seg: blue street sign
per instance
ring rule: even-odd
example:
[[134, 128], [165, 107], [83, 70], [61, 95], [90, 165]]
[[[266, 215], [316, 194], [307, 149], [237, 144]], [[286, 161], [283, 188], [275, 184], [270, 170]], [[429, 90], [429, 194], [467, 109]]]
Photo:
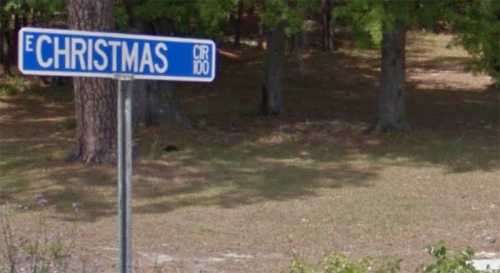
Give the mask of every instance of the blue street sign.
[[211, 40], [152, 36], [66, 30], [31, 28], [21, 28], [19, 35], [19, 48], [18, 53], [19, 69], [23, 74], [32, 75], [92, 77], [115, 78], [124, 75], [139, 79], [205, 82], [211, 82], [215, 77], [216, 44]]

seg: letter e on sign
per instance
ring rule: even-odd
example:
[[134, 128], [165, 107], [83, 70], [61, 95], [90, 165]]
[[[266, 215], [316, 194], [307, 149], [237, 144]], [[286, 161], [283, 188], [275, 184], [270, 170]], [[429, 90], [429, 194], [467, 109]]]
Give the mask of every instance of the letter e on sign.
[[33, 47], [32, 47], [34, 35], [27, 35], [26, 38], [26, 49], [24, 49], [28, 52], [33, 52]]

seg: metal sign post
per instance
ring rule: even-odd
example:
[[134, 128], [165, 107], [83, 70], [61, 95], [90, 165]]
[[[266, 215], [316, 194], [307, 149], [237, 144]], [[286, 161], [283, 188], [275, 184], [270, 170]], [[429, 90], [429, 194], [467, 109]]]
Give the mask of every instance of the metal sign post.
[[132, 88], [131, 81], [135, 79], [148, 80], [161, 80], [191, 82], [210, 82], [214, 80], [216, 72], [216, 45], [212, 40], [200, 39], [138, 35], [70, 30], [35, 28], [27, 27], [19, 30], [18, 61], [18, 68], [24, 75], [58, 76], [103, 78], [112, 78], [117, 80], [117, 123], [118, 210], [119, 214], [120, 273], [132, 273], [132, 170], [133, 166], [132, 135]]
[[[119, 230], [120, 258], [120, 273], [132, 273], [132, 171], [133, 167], [132, 122], [132, 77], [117, 76], [117, 119], [118, 123], [117, 130], [117, 162], [118, 176]], [[124, 87], [125, 82], [129, 83]]]

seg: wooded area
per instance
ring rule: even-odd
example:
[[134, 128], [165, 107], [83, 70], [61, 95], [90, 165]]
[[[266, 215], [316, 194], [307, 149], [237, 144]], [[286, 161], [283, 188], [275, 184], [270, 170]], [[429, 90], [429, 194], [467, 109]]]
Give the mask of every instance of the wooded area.
[[144, 80], [122, 81], [124, 88], [133, 89], [133, 239], [135, 272], [278, 273], [410, 273], [478, 273], [473, 260], [497, 259], [500, 271], [500, 188], [498, 184], [500, 173], [500, 0], [70, 0], [0, 0], [0, 273], [116, 272], [117, 265], [117, 141], [117, 83], [115, 79], [23, 75], [17, 65], [19, 30], [25, 26], [171, 37], [211, 39], [217, 44], [215, 81], [209, 83]]
[[[209, 37], [221, 42], [232, 36], [234, 47], [239, 47], [243, 40], [254, 39], [265, 42], [266, 46], [264, 78], [260, 92], [261, 100], [260, 110], [263, 115], [280, 115], [286, 108], [282, 100], [286, 93], [282, 89], [284, 59], [287, 52], [300, 55], [304, 47], [314, 46], [314, 41], [305, 42], [309, 30], [305, 29], [306, 23], [318, 25], [320, 34], [318, 47], [322, 50], [335, 50], [337, 42], [336, 35], [342, 29], [349, 30], [358, 47], [380, 48], [382, 53], [380, 83], [377, 106], [377, 121], [373, 126], [373, 130], [383, 132], [408, 130], [412, 126], [406, 121], [405, 54], [406, 32], [411, 29], [427, 29], [431, 31], [441, 28], [457, 34], [457, 41], [476, 57], [476, 69], [487, 72], [498, 80], [500, 72], [500, 56], [498, 46], [498, 36], [500, 9], [500, 2], [492, 0], [460, 1], [456, 0], [436, 1], [330, 0], [241, 0], [159, 1], [155, 0], [93, 1], [70, 1], [66, 8], [64, 1], [40, 0], [2, 0], [0, 7], [2, 23], [0, 29], [0, 62], [4, 72], [8, 74], [15, 73], [17, 45], [17, 33], [22, 26], [47, 26], [87, 30], [132, 32], [160, 35]], [[74, 79], [75, 113], [77, 123], [76, 146], [73, 158], [86, 163], [111, 162], [115, 145], [112, 136], [115, 131], [114, 103], [116, 99], [111, 82], [97, 79]], [[180, 119], [172, 92], [162, 103], [158, 93], [159, 86], [151, 88], [138, 84], [139, 88], [147, 99], [138, 99], [141, 119], [137, 122], [151, 125], [160, 110], [152, 108], [164, 107], [170, 113], [170, 119]]]

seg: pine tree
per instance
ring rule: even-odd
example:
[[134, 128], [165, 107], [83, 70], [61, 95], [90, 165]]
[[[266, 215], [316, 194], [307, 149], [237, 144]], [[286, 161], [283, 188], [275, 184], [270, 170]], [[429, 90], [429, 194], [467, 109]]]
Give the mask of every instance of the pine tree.
[[377, 101], [377, 117], [373, 129], [381, 132], [404, 131], [410, 129], [406, 116], [406, 100], [407, 96], [405, 63], [406, 33], [408, 28], [415, 25], [424, 26], [433, 26], [449, 7], [450, 1], [438, 1], [402, 0], [398, 1], [378, 0], [348, 0], [343, 7], [338, 7], [335, 11], [336, 16], [346, 19], [352, 24], [354, 33], [359, 45], [366, 46], [379, 47], [382, 54], [380, 80], [380, 88]]

